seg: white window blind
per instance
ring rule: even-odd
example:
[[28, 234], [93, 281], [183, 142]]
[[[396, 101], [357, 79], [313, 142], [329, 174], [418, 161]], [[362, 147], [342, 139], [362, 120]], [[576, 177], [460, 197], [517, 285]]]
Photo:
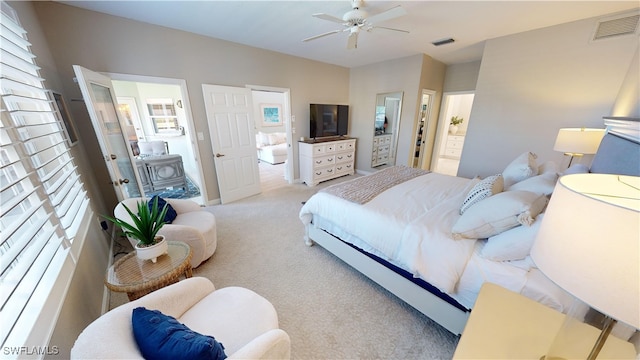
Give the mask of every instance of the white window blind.
[[65, 140], [63, 128], [55, 114], [30, 48], [26, 32], [21, 26], [16, 14], [5, 2], [0, 2], [2, 9], [1, 27], [0, 88], [2, 99], [0, 137], [0, 257], [0, 338], [3, 350], [12, 347], [23, 346], [36, 324], [37, 320], [69, 254], [69, 248], [78, 230], [89, 201]]

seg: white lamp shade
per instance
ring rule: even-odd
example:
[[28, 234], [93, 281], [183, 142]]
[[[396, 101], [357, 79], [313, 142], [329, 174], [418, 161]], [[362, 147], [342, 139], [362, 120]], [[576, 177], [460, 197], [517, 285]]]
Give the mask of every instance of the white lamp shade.
[[540, 270], [559, 286], [595, 309], [613, 318], [638, 328], [640, 327], [640, 177], [600, 174], [576, 174], [561, 177], [556, 186], [531, 252], [531, 256]]
[[604, 135], [605, 131], [604, 129], [581, 128], [563, 128], [559, 130], [553, 150], [566, 153], [585, 155], [583, 154], [595, 154]]

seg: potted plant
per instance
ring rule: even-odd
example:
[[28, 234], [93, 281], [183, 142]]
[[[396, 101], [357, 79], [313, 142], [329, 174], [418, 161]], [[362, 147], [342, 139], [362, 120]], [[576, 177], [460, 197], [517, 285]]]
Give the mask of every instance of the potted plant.
[[158, 257], [168, 252], [168, 245], [163, 235], [157, 235], [158, 231], [163, 227], [166, 222], [164, 221], [168, 208], [167, 204], [160, 210], [158, 206], [158, 199], [156, 196], [150, 206], [148, 201], [139, 201], [137, 204], [137, 215], [123, 203], [122, 205], [130, 216], [130, 221], [109, 216], [103, 216], [121, 228], [125, 236], [138, 240], [135, 246], [137, 257], [143, 260], [151, 260], [154, 264]]
[[465, 120], [462, 118], [457, 116], [453, 116], [451, 119], [449, 128], [449, 132], [454, 135], [457, 133], [458, 129], [458, 125], [462, 123]]

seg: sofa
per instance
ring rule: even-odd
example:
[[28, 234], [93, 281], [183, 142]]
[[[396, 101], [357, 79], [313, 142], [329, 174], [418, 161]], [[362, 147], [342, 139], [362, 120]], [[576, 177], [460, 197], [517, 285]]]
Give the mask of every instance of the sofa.
[[212, 336], [224, 346], [224, 350], [229, 359], [290, 359], [290, 339], [287, 333], [279, 328], [276, 310], [270, 302], [251, 290], [240, 287], [227, 287], [216, 290], [212, 282], [204, 277], [192, 277], [151, 293], [136, 300], [117, 307], [101, 316], [84, 329], [76, 340], [70, 354], [70, 359], [143, 359], [136, 340], [132, 323], [132, 314], [134, 309], [141, 307], [152, 310], [159, 310], [162, 314], [172, 316], [179, 322], [198, 334]]

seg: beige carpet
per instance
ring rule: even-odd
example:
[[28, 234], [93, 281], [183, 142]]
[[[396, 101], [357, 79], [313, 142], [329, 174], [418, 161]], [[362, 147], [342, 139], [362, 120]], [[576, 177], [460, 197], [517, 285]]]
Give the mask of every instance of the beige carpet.
[[[297, 215], [304, 201], [321, 188], [333, 182], [325, 182], [313, 189], [301, 184], [284, 186], [238, 202], [205, 208], [217, 216], [218, 249], [210, 259], [194, 270], [194, 276], [203, 276], [212, 280], [217, 287], [240, 286], [254, 290], [273, 303], [279, 315], [280, 327], [289, 333], [292, 341], [292, 359], [450, 359], [459, 339], [351, 268], [319, 246], [307, 247], [303, 240], [304, 228]], [[115, 306], [127, 300], [123, 294], [113, 294], [111, 305]]]

